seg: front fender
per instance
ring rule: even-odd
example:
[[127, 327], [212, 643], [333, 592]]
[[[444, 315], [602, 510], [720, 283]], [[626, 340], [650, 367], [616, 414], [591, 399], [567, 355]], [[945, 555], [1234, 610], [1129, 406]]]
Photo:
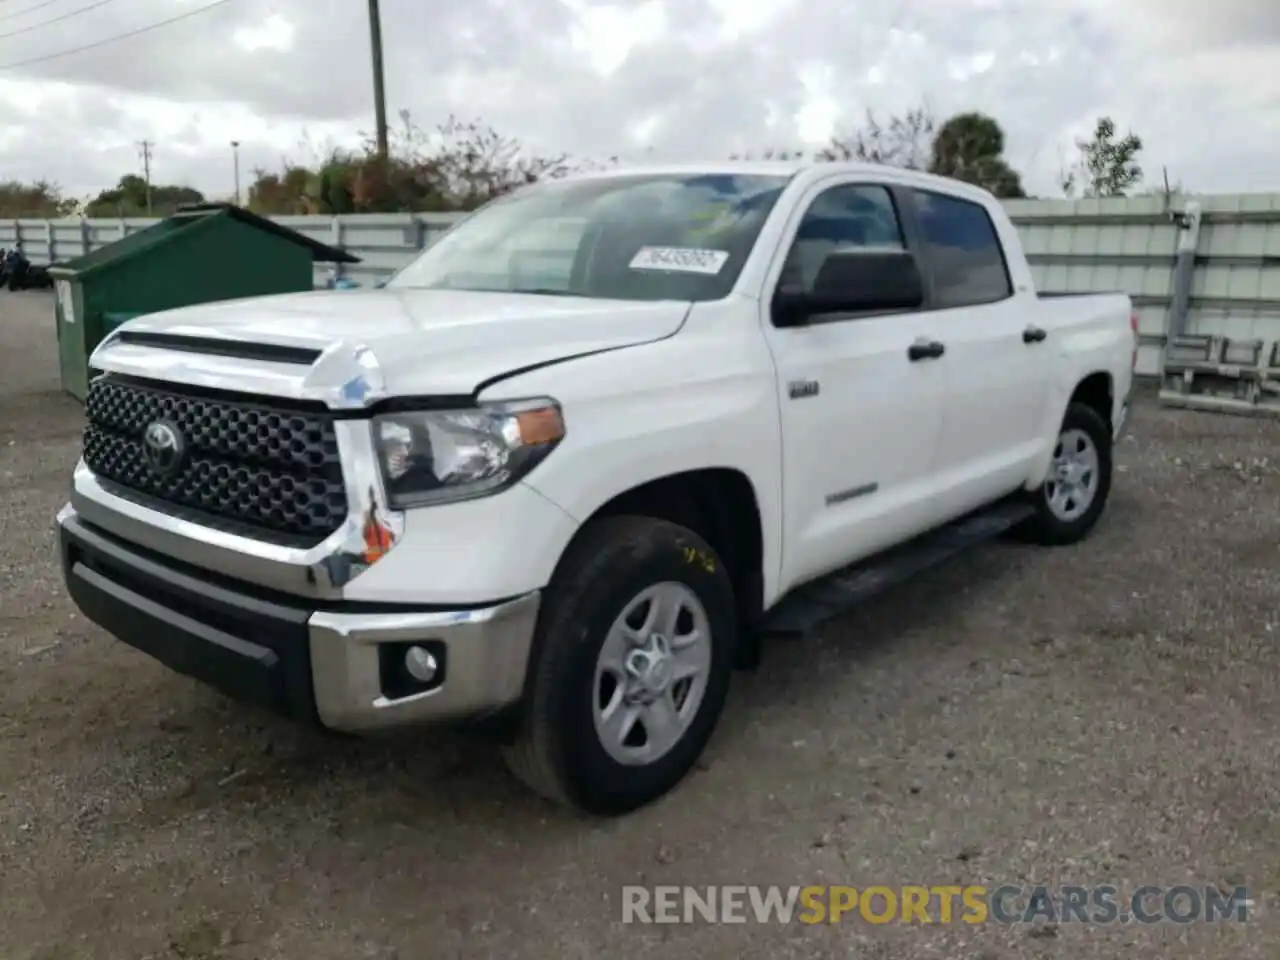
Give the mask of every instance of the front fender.
[[736, 335], [727, 335], [715, 322], [688, 325], [677, 337], [633, 348], [581, 358], [504, 381], [498, 393], [487, 393], [483, 399], [507, 399], [543, 395], [554, 397], [563, 407], [567, 434], [555, 452], [529, 475], [525, 482], [582, 523], [616, 496], [655, 479], [700, 469], [725, 468], [740, 471], [751, 482], [761, 515], [766, 597], [775, 589], [781, 561], [781, 434], [776, 382], [767, 349], [755, 326], [738, 325]]

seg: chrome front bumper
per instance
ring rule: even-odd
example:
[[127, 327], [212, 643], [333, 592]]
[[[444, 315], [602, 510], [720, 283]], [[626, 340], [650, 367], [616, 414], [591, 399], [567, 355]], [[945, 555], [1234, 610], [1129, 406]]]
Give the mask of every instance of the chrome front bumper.
[[[308, 600], [264, 590], [244, 576], [234, 580], [158, 556], [97, 526], [68, 503], [57, 515], [61, 561], [69, 592], [84, 614], [120, 639], [182, 673], [200, 679], [230, 695], [339, 731], [360, 732], [479, 717], [516, 703], [521, 696], [540, 604], [540, 591], [478, 607], [455, 610], [370, 612], [356, 604], [330, 603], [317, 610]], [[435, 651], [440, 667], [432, 685], [409, 691], [387, 679], [412, 643]]]
[[[309, 643], [317, 714], [324, 726], [353, 733], [484, 715], [516, 703], [521, 698], [541, 596], [536, 592], [494, 605], [467, 611], [382, 614], [316, 612], [309, 618]], [[413, 643], [430, 644], [444, 650], [441, 684], [431, 689], [394, 698], [383, 691], [379, 647], [391, 644], [396, 650]]]

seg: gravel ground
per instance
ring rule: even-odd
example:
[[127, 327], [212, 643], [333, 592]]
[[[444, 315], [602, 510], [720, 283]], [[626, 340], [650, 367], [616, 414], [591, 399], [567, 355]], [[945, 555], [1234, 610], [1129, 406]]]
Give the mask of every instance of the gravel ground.
[[[51, 300], [44, 294], [1, 294], [0, 311], [0, 590], [0, 957], [343, 958], [495, 957], [920, 958], [1276, 958], [1280, 943], [1271, 905], [1280, 894], [1280, 739], [1280, 423], [1162, 410], [1148, 396], [1139, 404], [1107, 517], [1085, 545], [1053, 551], [997, 543], [910, 584], [832, 625], [819, 641], [771, 644], [758, 674], [737, 676], [728, 711], [701, 769], [662, 803], [608, 823], [581, 819], [529, 796], [507, 776], [496, 753], [456, 734], [426, 734], [394, 741], [334, 741], [233, 703], [116, 642], [74, 614], [55, 566], [51, 525], [76, 455], [79, 407], [59, 393]], [[1247, 924], [871, 925], [856, 918], [837, 925], [621, 925], [621, 885], [628, 884], [1115, 884], [1125, 897], [1140, 885], [1247, 884], [1257, 903]]]

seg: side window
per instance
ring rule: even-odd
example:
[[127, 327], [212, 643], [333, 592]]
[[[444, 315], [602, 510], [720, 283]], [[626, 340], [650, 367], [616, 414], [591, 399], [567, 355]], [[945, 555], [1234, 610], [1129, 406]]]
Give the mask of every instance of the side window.
[[993, 224], [985, 208], [979, 204], [946, 195], [917, 190], [913, 194], [924, 251], [933, 273], [936, 305], [941, 308], [966, 306], [996, 302], [1012, 296], [1012, 286], [1001, 246]]
[[882, 186], [848, 184], [830, 188], [815, 198], [802, 219], [782, 270], [779, 288], [809, 292], [825, 259], [832, 253], [866, 249], [904, 249], [905, 245], [896, 209], [890, 191]]

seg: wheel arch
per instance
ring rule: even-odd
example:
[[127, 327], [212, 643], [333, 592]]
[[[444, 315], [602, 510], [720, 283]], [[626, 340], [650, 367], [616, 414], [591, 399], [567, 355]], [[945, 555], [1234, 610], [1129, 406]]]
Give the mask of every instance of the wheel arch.
[[759, 498], [750, 477], [737, 468], [714, 467], [688, 470], [651, 479], [616, 494], [586, 518], [562, 555], [562, 561], [593, 523], [605, 517], [640, 516], [669, 521], [692, 530], [714, 548], [727, 567], [734, 590], [740, 633], [735, 648], [735, 663], [741, 667], [753, 667], [759, 658], [752, 628], [762, 612], [764, 597], [764, 530]]

